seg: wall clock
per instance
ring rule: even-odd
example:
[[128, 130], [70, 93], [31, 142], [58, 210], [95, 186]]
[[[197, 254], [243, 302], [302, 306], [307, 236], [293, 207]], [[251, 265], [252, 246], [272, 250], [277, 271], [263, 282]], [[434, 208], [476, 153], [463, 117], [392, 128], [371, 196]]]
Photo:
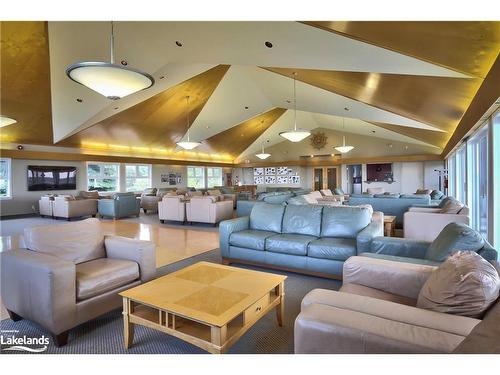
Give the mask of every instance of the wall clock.
[[325, 147], [325, 146], [327, 142], [327, 137], [324, 132], [318, 132], [316, 133], [312, 133], [310, 138], [311, 146], [315, 149], [319, 150]]

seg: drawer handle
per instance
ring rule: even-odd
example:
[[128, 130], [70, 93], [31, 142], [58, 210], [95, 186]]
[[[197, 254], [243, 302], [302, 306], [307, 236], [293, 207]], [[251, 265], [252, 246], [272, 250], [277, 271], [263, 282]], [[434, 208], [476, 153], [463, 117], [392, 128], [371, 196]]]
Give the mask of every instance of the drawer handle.
[[260, 305], [259, 307], [257, 307], [255, 311], [260, 311], [261, 309]]

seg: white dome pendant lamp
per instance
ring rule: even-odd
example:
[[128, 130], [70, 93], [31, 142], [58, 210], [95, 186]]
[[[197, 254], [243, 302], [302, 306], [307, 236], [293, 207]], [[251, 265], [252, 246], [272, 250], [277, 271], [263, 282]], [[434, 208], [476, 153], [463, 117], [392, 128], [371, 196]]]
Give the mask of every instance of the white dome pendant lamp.
[[87, 87], [96, 92], [112, 100], [117, 100], [134, 93], [151, 87], [155, 81], [151, 75], [136, 69], [114, 63], [114, 26], [112, 21], [111, 23], [110, 52], [110, 62], [99, 62], [93, 61], [79, 62], [69, 66], [66, 70], [67, 76], [75, 82]]
[[[264, 146], [264, 140], [262, 143], [262, 152], [255, 155], [257, 157], [262, 160], [264, 160], [271, 156], [271, 154], [267, 153], [265, 153]], [[261, 121], [261, 130], [263, 130], [263, 125], [264, 121]]]
[[303, 129], [297, 129], [296, 112], [296, 77], [297, 73], [295, 71], [293, 74], [294, 78], [293, 83], [294, 81], [294, 88], [293, 92], [294, 100], [294, 129], [292, 130], [279, 133], [279, 135], [292, 142], [299, 142], [311, 135], [310, 131]]
[[[338, 146], [334, 147], [335, 149], [336, 150], [343, 154], [348, 152], [352, 150], [354, 147], [355, 146], [346, 145], [345, 136], [344, 134], [343, 137], [343, 142], [342, 146]], [[345, 118], [343, 118], [343, 131], [345, 128]]]
[[176, 143], [178, 146], [186, 150], [191, 150], [201, 145], [201, 142], [191, 141], [190, 139], [189, 130], [190, 126], [189, 107], [189, 96], [186, 96], [187, 114], [187, 140], [185, 141], [181, 141]]

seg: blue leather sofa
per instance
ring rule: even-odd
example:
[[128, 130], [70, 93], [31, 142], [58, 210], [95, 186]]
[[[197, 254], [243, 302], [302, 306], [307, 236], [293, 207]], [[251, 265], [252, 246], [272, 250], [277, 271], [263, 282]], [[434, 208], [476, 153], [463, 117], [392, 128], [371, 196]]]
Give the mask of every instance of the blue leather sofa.
[[233, 262], [254, 264], [335, 278], [341, 278], [344, 261], [351, 256], [370, 251], [370, 243], [374, 237], [383, 235], [383, 220], [372, 220], [371, 212], [368, 208], [356, 207], [331, 207], [311, 205], [283, 205], [260, 202], [254, 205], [249, 216], [240, 217], [220, 223], [220, 249], [225, 265]]
[[368, 204], [372, 206], [374, 211], [380, 211], [387, 215], [391, 215], [396, 216], [396, 226], [402, 228], [404, 213], [409, 210], [407, 209], [414, 205], [430, 205], [430, 196], [421, 194], [407, 195], [392, 194], [388, 195], [384, 194], [354, 194], [351, 195], [347, 204], [351, 206], [356, 206], [364, 204]]
[[261, 193], [256, 200], [249, 200], [245, 201], [237, 202], [236, 217], [249, 216], [252, 209], [255, 204], [259, 202], [264, 202], [272, 204], [284, 204], [291, 198], [296, 194], [289, 191], [281, 191], [277, 192], [269, 192]]
[[98, 214], [103, 217], [110, 217], [115, 219], [130, 216], [139, 216], [140, 212], [140, 199], [137, 199], [134, 193], [115, 193], [111, 199], [100, 199], [98, 202]]

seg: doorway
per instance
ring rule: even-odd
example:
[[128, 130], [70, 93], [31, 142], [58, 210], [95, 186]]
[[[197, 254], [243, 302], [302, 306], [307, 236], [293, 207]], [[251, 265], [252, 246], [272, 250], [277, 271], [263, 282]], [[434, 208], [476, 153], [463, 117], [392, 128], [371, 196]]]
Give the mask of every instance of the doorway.
[[333, 190], [339, 186], [339, 174], [338, 167], [315, 167], [313, 170], [313, 184], [314, 190], [318, 191], [324, 189], [328, 189]]
[[346, 165], [347, 179], [347, 189], [346, 194], [361, 194], [362, 190], [362, 171], [361, 173], [362, 167], [360, 163], [355, 165]]

